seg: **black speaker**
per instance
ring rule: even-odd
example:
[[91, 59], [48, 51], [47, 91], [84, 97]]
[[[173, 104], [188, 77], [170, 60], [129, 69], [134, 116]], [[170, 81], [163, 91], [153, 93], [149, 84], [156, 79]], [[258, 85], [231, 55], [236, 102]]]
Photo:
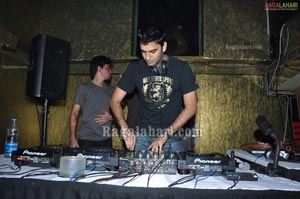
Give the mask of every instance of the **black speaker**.
[[43, 34], [40, 34], [35, 37], [32, 40], [29, 57], [30, 65], [29, 69], [27, 73], [26, 91], [28, 96], [35, 98], [41, 99], [56, 100], [61, 100], [65, 99], [66, 95], [66, 91], [68, 78], [68, 74], [70, 66], [70, 57], [71, 51], [70, 46], [70, 42], [66, 41]]

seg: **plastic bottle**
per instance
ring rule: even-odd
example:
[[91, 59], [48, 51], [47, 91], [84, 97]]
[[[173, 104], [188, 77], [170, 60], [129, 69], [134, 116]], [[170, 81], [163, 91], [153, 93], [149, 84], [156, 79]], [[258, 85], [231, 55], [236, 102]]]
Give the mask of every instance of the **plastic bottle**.
[[6, 158], [10, 158], [12, 153], [12, 151], [14, 151], [18, 149], [18, 129], [17, 120], [16, 118], [12, 118], [12, 120], [11, 129], [10, 127], [7, 131], [7, 135], [5, 143], [5, 150], [4, 155]]

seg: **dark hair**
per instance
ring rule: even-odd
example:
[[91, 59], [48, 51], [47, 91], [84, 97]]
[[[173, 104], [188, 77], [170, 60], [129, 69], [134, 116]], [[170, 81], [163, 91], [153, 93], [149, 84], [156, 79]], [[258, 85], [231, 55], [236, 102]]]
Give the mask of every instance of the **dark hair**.
[[163, 45], [166, 40], [166, 34], [162, 28], [160, 26], [152, 24], [149, 24], [142, 27], [142, 28], [138, 30], [138, 39], [139, 43], [146, 44], [150, 43], [151, 42], [155, 42], [161, 44], [159, 45]]
[[90, 78], [93, 79], [97, 71], [97, 67], [100, 66], [102, 69], [105, 64], [111, 64], [111, 59], [108, 57], [103, 56], [99, 55], [100, 56], [93, 57], [90, 63]]

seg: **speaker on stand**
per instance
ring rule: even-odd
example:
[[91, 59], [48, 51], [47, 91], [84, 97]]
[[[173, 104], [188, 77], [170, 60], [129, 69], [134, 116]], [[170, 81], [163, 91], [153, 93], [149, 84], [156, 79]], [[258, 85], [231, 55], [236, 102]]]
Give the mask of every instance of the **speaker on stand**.
[[56, 38], [50, 36], [45, 34], [40, 34], [35, 37], [32, 40], [29, 57], [30, 65], [29, 69], [27, 73], [26, 92], [28, 96], [40, 101], [42, 100], [44, 102], [43, 107], [43, 126], [41, 134], [41, 147], [45, 147], [47, 144], [47, 121], [49, 110], [48, 102], [52, 101], [64, 100], [66, 96], [67, 83], [68, 79], [68, 74], [70, 66], [70, 57], [71, 53], [70, 42]]

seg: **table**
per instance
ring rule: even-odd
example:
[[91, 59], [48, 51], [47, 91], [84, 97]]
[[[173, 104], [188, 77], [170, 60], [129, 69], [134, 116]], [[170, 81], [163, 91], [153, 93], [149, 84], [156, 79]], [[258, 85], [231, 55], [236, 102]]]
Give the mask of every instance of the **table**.
[[[130, 179], [120, 179], [101, 182], [100, 184], [91, 182], [100, 177], [94, 177], [80, 180], [77, 182], [69, 181], [69, 178], [62, 178], [55, 174], [35, 176], [25, 178], [21, 178], [26, 174], [20, 175], [8, 175], [4, 172], [12, 171], [8, 168], [1, 165], [7, 164], [15, 167], [12, 162], [0, 155], [0, 192], [1, 198], [43, 199], [78, 198], [148, 198], [179, 198], [239, 198], [273, 198], [297, 198], [300, 194], [300, 183], [295, 181], [280, 177], [271, 177], [259, 174], [259, 181], [241, 181], [231, 190], [227, 190], [234, 183], [227, 180], [222, 176], [211, 176], [198, 182], [194, 189], [195, 180], [169, 188], [168, 185], [178, 179], [184, 177], [184, 175], [172, 175], [154, 174], [149, 183], [149, 188], [147, 185], [148, 174], [140, 175], [140, 177], [124, 186], [121, 185]], [[33, 169], [38, 169], [33, 167], [23, 166], [18, 173], [27, 172]], [[48, 168], [37, 171], [46, 171], [57, 172], [58, 168]]]

